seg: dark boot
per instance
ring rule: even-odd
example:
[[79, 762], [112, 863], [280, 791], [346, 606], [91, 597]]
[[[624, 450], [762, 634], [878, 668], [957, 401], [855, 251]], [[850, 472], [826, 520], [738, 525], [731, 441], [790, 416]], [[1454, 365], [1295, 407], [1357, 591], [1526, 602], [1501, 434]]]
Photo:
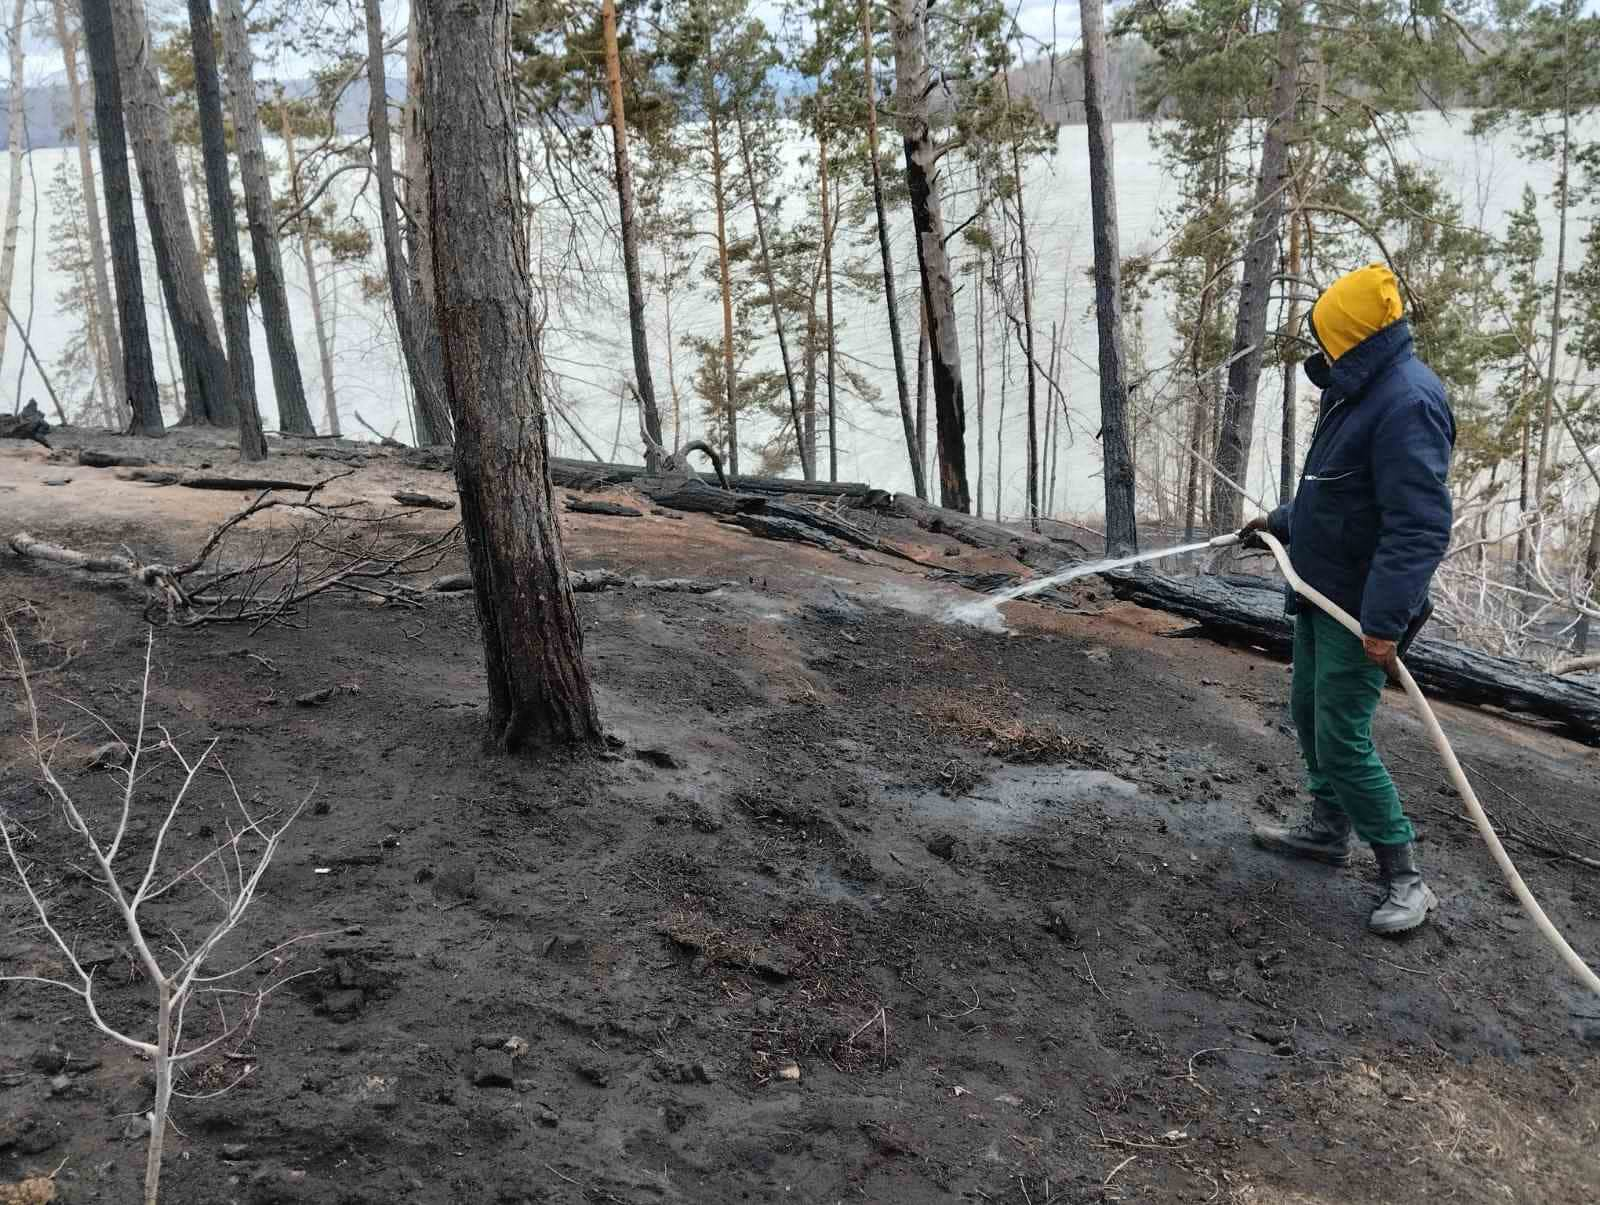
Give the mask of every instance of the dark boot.
[[1351, 860], [1351, 822], [1342, 810], [1319, 799], [1314, 799], [1309, 817], [1294, 827], [1260, 825], [1253, 828], [1252, 837], [1257, 846], [1274, 852], [1337, 866], [1347, 866]]
[[1377, 858], [1381, 879], [1386, 889], [1386, 897], [1371, 915], [1368, 928], [1381, 935], [1392, 936], [1410, 931], [1421, 925], [1438, 905], [1437, 897], [1425, 883], [1415, 861], [1414, 843], [1408, 842], [1395, 845], [1376, 845], [1372, 847]]

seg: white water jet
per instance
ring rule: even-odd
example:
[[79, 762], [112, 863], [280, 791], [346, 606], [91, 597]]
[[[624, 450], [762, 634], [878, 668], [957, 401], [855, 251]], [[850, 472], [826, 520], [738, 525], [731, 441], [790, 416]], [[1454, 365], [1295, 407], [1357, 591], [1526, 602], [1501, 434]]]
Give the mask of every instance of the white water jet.
[[998, 608], [1003, 604], [1062, 585], [1077, 579], [1172, 556], [1183, 555], [1214, 546], [1214, 540], [1202, 540], [1194, 543], [1116, 558], [1110, 558], [1077, 564], [1047, 577], [1026, 581], [990, 596], [952, 608], [948, 616], [949, 620], [992, 630], [1000, 630]]

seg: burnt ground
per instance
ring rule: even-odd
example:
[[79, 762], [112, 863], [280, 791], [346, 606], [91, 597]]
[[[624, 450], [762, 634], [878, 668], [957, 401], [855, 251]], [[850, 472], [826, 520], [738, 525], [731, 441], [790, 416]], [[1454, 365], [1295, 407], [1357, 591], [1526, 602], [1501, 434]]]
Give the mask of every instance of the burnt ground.
[[[470, 599], [436, 596], [418, 610], [327, 600], [286, 628], [157, 631], [150, 714], [190, 756], [208, 743], [254, 807], [285, 808], [314, 790], [227, 951], [240, 960], [299, 933], [333, 932], [285, 951], [255, 983], [285, 980], [247, 1037], [188, 1068], [186, 1092], [232, 1091], [176, 1104], [162, 1199], [174, 1202], [700, 1202], [799, 1201], [1582, 1202], [1600, 1197], [1600, 1001], [1585, 999], [1524, 921], [1399, 698], [1384, 711], [1379, 736], [1422, 831], [1425, 865], [1444, 905], [1436, 923], [1397, 943], [1366, 936], [1371, 858], [1346, 871], [1290, 867], [1247, 845], [1248, 824], [1293, 810], [1297, 777], [1284, 666], [1255, 652], [1167, 638], [1177, 623], [1082, 592], [1083, 614], [1012, 605], [1009, 635], [947, 625], [935, 617], [969, 596], [906, 565], [776, 544], [701, 519], [563, 517], [573, 565], [732, 582], [705, 596], [626, 590], [580, 596], [589, 661], [614, 747], [598, 755], [506, 760], [483, 753], [481, 663]], [[0, 1185], [55, 1168], [59, 1201], [136, 1200], [150, 1079], [138, 1057], [96, 1035], [71, 997], [32, 985], [0, 985]], [[104, 818], [113, 783], [84, 762], [100, 738], [71, 700], [126, 731], [135, 723], [147, 631], [135, 593], [3, 554], [0, 599], [38, 662], [77, 655], [39, 686], [68, 786]], [[192, 549], [241, 496], [152, 489], [12, 446], [0, 450], [2, 532], [167, 558]], [[18, 684], [1, 680], [0, 797], [58, 925], [95, 965], [106, 1018], [151, 1034], [151, 996], [26, 757]], [[1515, 825], [1595, 857], [1597, 752], [1504, 716], [1445, 707], [1441, 715], [1492, 808]], [[1600, 955], [1600, 869], [1513, 850], [1535, 893], [1580, 951]], [[7, 866], [0, 880], [0, 972], [47, 973], [56, 966]], [[208, 771], [171, 839], [173, 863], [216, 844], [227, 781]], [[376, 463], [328, 492], [380, 500], [399, 484], [448, 493], [449, 478]], [[216, 904], [191, 885], [151, 909], [154, 924], [191, 934]], [[133, 841], [142, 850], [176, 771], [165, 762], [146, 779]], [[172, 441], [156, 451], [168, 461], [227, 456]], [[292, 701], [327, 685], [342, 688], [316, 709]], [[938, 563], [994, 566], [971, 553]]]

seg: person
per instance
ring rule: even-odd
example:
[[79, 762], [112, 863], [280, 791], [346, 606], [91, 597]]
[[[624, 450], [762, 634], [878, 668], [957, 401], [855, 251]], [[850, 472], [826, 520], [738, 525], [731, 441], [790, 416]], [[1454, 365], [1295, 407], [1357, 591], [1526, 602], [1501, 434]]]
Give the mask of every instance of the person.
[[1416, 355], [1396, 277], [1385, 265], [1370, 265], [1337, 279], [1319, 298], [1310, 313], [1311, 333], [1321, 351], [1305, 362], [1306, 375], [1323, 391], [1320, 411], [1294, 500], [1248, 523], [1240, 534], [1247, 545], [1264, 528], [1287, 546], [1295, 572], [1361, 621], [1360, 640], [1312, 604], [1289, 595], [1294, 631], [1291, 706], [1312, 799], [1309, 817], [1293, 827], [1259, 826], [1252, 835], [1257, 845], [1281, 854], [1342, 866], [1351, 862], [1351, 833], [1372, 846], [1385, 894], [1368, 921], [1373, 932], [1391, 936], [1416, 929], [1438, 905], [1416, 863], [1415, 832], [1372, 740], [1372, 720], [1399, 649], [1427, 616], [1429, 583], [1449, 544], [1453, 508], [1446, 482], [1457, 429], [1441, 381]]

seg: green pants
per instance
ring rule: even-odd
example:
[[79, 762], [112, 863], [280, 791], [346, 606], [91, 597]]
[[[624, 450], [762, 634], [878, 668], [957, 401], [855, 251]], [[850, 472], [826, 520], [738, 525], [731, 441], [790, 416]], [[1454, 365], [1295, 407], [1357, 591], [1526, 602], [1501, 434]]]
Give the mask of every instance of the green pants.
[[1295, 618], [1291, 709], [1308, 772], [1308, 787], [1315, 798], [1347, 814], [1358, 837], [1371, 844], [1398, 844], [1414, 840], [1414, 831], [1401, 806], [1398, 793], [1372, 742], [1372, 723], [1386, 679], [1385, 671], [1367, 659], [1361, 642], [1328, 616], [1306, 607]]

